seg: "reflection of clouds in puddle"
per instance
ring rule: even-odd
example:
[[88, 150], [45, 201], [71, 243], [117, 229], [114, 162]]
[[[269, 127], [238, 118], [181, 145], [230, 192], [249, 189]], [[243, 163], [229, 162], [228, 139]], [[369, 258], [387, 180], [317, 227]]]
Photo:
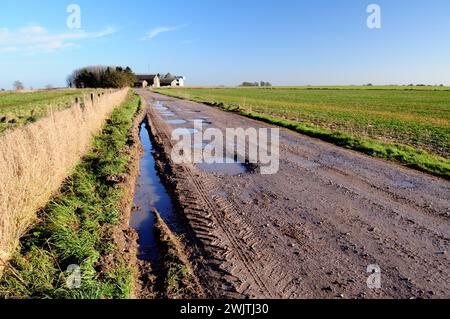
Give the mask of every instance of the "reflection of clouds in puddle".
[[[245, 164], [237, 162], [231, 158], [218, 158], [215, 160], [219, 163], [199, 163], [195, 164], [195, 167], [206, 172], [213, 173], [220, 175], [227, 176], [234, 176], [243, 174], [249, 171]], [[233, 163], [227, 163], [228, 161]], [[212, 161], [214, 159], [209, 159]]]
[[199, 132], [199, 130], [191, 128], [178, 128], [173, 131], [173, 134], [181, 136], [186, 135], [190, 135], [195, 134]]
[[166, 117], [173, 117], [177, 114], [170, 112], [163, 112], [165, 113], [160, 113], [161, 116]]
[[[213, 173], [222, 176], [235, 176], [239, 175], [244, 174], [250, 171], [250, 168], [245, 164], [245, 160], [241, 160], [230, 156], [226, 156], [224, 157], [220, 155], [219, 156], [212, 154], [212, 156], [208, 154], [203, 153], [201, 162], [195, 163], [195, 159], [193, 163], [197, 169], [199, 169], [209, 173]], [[200, 150], [200, 152], [205, 152], [206, 149], [213, 150], [216, 144], [213, 142], [205, 142], [194, 144], [187, 141], [184, 144], [185, 150], [190, 149], [193, 153], [197, 150]], [[190, 158], [194, 159], [195, 155], [192, 153]]]
[[165, 110], [169, 109], [164, 105], [165, 104], [159, 101], [157, 101], [154, 106], [156, 108], [154, 109], [161, 110]]
[[187, 123], [187, 121], [182, 119], [175, 119], [173, 120], [167, 120], [164, 122], [168, 124], [179, 125]]
[[211, 125], [212, 123], [213, 122], [205, 121], [205, 119], [199, 118], [197, 119], [191, 119], [188, 121], [193, 122], [201, 122], [203, 126], [204, 125]]

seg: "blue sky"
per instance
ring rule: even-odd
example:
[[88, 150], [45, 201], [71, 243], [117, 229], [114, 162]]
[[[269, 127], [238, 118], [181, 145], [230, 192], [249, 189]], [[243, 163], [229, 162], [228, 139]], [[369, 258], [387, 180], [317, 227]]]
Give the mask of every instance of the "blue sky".
[[[129, 65], [136, 72], [168, 72], [186, 76], [189, 85], [236, 85], [243, 81], [269, 81], [276, 85], [324, 85], [373, 83], [378, 84], [401, 84], [418, 83], [450, 85], [450, 0], [198, 0], [145, 1], [137, 0], [87, 0], [2, 0], [0, 15], [0, 88], [10, 88], [13, 81], [22, 80], [26, 86], [42, 87], [48, 84], [63, 86], [67, 76], [73, 69], [88, 65]], [[368, 15], [365, 8], [373, 2], [381, 7], [382, 29], [368, 29], [366, 22]], [[68, 29], [66, 22], [69, 15], [65, 10], [73, 2], [81, 7], [81, 29]]]

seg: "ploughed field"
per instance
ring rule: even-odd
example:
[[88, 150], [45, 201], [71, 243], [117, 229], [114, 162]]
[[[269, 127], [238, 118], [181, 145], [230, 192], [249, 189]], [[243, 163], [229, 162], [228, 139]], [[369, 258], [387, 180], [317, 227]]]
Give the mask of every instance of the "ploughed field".
[[202, 102], [212, 103], [230, 109], [238, 107], [241, 113], [257, 113], [291, 122], [302, 123], [306, 130], [318, 130], [327, 134], [341, 132], [353, 138], [365, 140], [374, 147], [382, 148], [387, 144], [399, 146], [407, 151], [419, 152], [423, 158], [417, 161], [425, 161], [434, 157], [448, 166], [450, 154], [450, 88], [445, 87], [307, 87], [285, 88], [182, 88], [160, 89], [156, 91], [164, 94]]
[[25, 93], [17, 92], [8, 92], [0, 94], [0, 134], [1, 134], [8, 129], [16, 128], [35, 121], [48, 115], [53, 112], [69, 107], [74, 101], [75, 97], [81, 97], [85, 94], [89, 94], [93, 92], [92, 88], [83, 90], [79, 89], [68, 89], [66, 90], [53, 90], [30, 92]]

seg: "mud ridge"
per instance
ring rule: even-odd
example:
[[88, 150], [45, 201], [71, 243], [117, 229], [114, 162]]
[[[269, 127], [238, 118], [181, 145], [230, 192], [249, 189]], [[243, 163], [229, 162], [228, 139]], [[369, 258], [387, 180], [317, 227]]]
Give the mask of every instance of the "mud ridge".
[[155, 230], [157, 236], [158, 244], [161, 252], [160, 269], [160, 274], [156, 289], [162, 298], [177, 299], [205, 298], [205, 294], [200, 284], [198, 279], [192, 271], [192, 267], [185, 252], [186, 251], [181, 242], [171, 231], [157, 210], [152, 211], [156, 216]]

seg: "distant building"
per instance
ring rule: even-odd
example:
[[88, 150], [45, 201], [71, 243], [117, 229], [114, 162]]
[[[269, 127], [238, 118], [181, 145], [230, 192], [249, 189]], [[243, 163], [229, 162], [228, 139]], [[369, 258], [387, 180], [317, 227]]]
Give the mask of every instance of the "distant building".
[[185, 77], [181, 76], [174, 76], [169, 73], [162, 76], [160, 74], [148, 75], [137, 75], [138, 80], [135, 84], [135, 87], [157, 87], [155, 88], [162, 87], [185, 87]]
[[137, 75], [137, 77], [138, 81], [135, 83], [135, 87], [139, 87], [143, 88], [150, 87], [160, 87], [160, 75], [158, 74], [155, 74], [151, 75]]
[[185, 77], [181, 76], [173, 76], [172, 74], [168, 73], [167, 74], [161, 77], [160, 79], [160, 83], [161, 87], [184, 87], [185, 85]]
[[160, 78], [160, 83], [161, 87], [183, 87], [185, 84], [185, 78], [182, 76], [174, 76], [169, 73]]

